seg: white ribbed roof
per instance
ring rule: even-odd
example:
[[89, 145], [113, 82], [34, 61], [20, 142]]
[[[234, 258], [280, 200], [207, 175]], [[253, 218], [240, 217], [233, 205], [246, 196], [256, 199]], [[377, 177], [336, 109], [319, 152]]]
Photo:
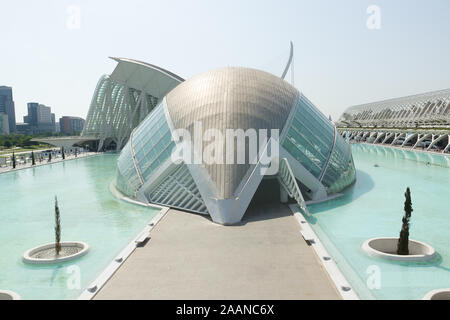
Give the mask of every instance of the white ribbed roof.
[[184, 79], [171, 72], [157, 66], [147, 63], [131, 59], [111, 57], [114, 60], [118, 62], [118, 64], [110, 76], [111, 79], [127, 86], [147, 93], [159, 99], [163, 98], [166, 94], [180, 83], [184, 81]]

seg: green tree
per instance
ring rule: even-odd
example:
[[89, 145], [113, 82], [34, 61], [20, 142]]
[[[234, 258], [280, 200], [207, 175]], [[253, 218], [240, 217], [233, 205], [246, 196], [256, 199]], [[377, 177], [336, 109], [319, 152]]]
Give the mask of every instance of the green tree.
[[48, 162], [51, 162], [52, 158], [51, 152], [49, 152], [49, 157]]
[[61, 149], [62, 159], [65, 160], [65, 156], [64, 147], [61, 147]]
[[16, 158], [14, 152], [13, 153], [12, 157], [12, 161], [13, 169], [17, 168], [16, 167]]
[[57, 197], [55, 195], [55, 247], [56, 255], [60, 255], [59, 254], [61, 250], [61, 234], [60, 217], [60, 213], [58, 205]]
[[405, 214], [403, 218], [402, 219], [402, 227], [398, 243], [397, 254], [400, 255], [409, 255], [409, 250], [408, 246], [409, 242], [409, 232], [411, 213], [413, 212], [411, 200], [411, 196], [409, 186], [406, 190], [405, 195], [405, 199], [404, 208]]
[[35, 156], [33, 151], [31, 152], [31, 156], [32, 166], [36, 165], [35, 164]]

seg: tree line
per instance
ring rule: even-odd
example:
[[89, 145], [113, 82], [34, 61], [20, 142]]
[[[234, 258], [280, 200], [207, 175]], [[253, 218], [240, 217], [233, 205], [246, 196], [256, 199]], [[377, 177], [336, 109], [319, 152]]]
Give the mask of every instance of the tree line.
[[57, 133], [48, 133], [44, 134], [32, 134], [34, 135], [26, 134], [16, 134], [0, 135], [0, 149], [7, 149], [13, 147], [20, 147], [24, 148], [34, 146], [40, 145], [41, 143], [33, 141], [30, 141], [34, 138], [42, 137], [57, 136], [67, 136], [67, 134]]

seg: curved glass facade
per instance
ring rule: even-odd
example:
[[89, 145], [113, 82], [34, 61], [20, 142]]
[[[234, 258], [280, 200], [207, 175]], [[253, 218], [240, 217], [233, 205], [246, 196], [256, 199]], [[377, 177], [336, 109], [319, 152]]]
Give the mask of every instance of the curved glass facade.
[[164, 114], [165, 98], [155, 109], [132, 133], [128, 142], [119, 156], [116, 181], [117, 188], [123, 193], [134, 198], [139, 189], [165, 160], [169, 158], [175, 144], [172, 140], [171, 134]]
[[132, 156], [130, 143], [127, 143], [123, 149], [118, 159], [117, 168], [116, 179], [115, 184], [118, 189], [124, 194], [134, 198], [138, 189], [142, 184], [135, 166], [133, 156]]
[[144, 181], [146, 181], [149, 177], [170, 155], [175, 145], [172, 139], [170, 131], [164, 113], [165, 99], [138, 127], [137, 127], [132, 136], [132, 141], [136, 162], [136, 163]]
[[328, 165], [321, 181], [326, 186], [328, 194], [337, 193], [354, 182], [356, 178], [356, 174], [350, 147], [341, 136], [337, 135], [334, 147]]
[[331, 122], [322, 115], [310, 101], [302, 95], [297, 101], [297, 108], [286, 137], [283, 143], [283, 147], [312, 174], [319, 179], [326, 165], [330, 151], [333, 145], [334, 135], [334, 127]]
[[343, 189], [354, 182], [355, 178], [355, 171], [350, 148], [341, 136], [337, 135], [334, 126], [305, 96], [301, 95], [297, 102], [296, 110], [285, 139], [282, 144], [285, 149], [311, 173], [316, 178], [322, 182], [326, 188], [329, 194], [337, 192]]

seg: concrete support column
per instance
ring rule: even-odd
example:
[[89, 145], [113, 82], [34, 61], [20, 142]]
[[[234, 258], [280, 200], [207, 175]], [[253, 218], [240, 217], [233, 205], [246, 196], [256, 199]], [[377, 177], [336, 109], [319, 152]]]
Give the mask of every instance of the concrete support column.
[[408, 143], [412, 138], [413, 140], [413, 138], [418, 136], [418, 133], [413, 133], [415, 134], [412, 134], [409, 136], [406, 135], [406, 137], [402, 145], [402, 147], [406, 145], [406, 143]]
[[419, 143], [423, 142], [426, 139], [432, 136], [431, 134], [419, 134], [418, 137], [418, 139], [416, 143], [413, 147], [414, 150], [417, 146], [418, 148]]
[[448, 144], [444, 150], [443, 151], [444, 153], [450, 150], [450, 135], [448, 135]]
[[[446, 137], [448, 136], [444, 134], [442, 135], [433, 135], [432, 137], [432, 141], [430, 145], [428, 146], [427, 150], [429, 150], [437, 143], [442, 140]], [[450, 136], [449, 138], [449, 143], [450, 141]]]
[[392, 133], [386, 134], [385, 138], [382, 142], [382, 144], [384, 144], [393, 136], [395, 136], [395, 134], [391, 132]]
[[391, 145], [395, 145], [398, 140], [402, 138], [406, 138], [406, 133], [397, 133], [399, 134], [395, 134], [395, 137], [392, 143], [391, 144]]
[[375, 144], [381, 140], [385, 135], [387, 133], [383, 132], [379, 132], [376, 137], [376, 138], [373, 143]]

